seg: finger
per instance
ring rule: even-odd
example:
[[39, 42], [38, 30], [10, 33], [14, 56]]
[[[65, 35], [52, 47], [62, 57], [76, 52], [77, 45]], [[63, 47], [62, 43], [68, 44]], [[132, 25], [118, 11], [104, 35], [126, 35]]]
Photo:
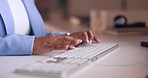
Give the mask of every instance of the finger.
[[89, 41], [90, 45], [94, 39], [94, 36], [92, 32], [91, 31], [87, 31]]
[[91, 41], [92, 40], [94, 39], [94, 35], [93, 34], [91, 31], [87, 31], [88, 37]]
[[100, 42], [100, 39], [95, 36], [94, 35], [94, 39], [96, 42]]
[[76, 46], [82, 43], [82, 40], [80, 39], [75, 39], [74, 42], [71, 43], [75, 46]]
[[68, 50], [72, 50], [76, 48], [75, 46], [70, 46], [69, 45]]
[[89, 41], [87, 32], [82, 32], [82, 37], [83, 43], [89, 43]]
[[86, 32], [88, 33], [90, 41], [91, 44], [93, 42], [91, 41], [100, 42], [100, 39], [93, 35], [94, 34], [90, 31]]

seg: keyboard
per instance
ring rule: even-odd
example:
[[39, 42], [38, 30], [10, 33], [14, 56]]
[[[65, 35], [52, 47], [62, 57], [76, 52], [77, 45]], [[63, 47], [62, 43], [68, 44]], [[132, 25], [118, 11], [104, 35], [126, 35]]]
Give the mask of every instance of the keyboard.
[[48, 58], [41, 60], [38, 61], [32, 64], [26, 65], [20, 68], [17, 68], [15, 72], [21, 73], [24, 74], [39, 76], [40, 76], [44, 77], [42, 76], [53, 78], [64, 78], [71, 75], [72, 74], [77, 71], [87, 66], [93, 62], [112, 52], [114, 52], [112, 51], [118, 48], [118, 44], [84, 44], [86, 45], [81, 45], [76, 48], [77, 49], [72, 50], [68, 50], [60, 54], [48, 57]]

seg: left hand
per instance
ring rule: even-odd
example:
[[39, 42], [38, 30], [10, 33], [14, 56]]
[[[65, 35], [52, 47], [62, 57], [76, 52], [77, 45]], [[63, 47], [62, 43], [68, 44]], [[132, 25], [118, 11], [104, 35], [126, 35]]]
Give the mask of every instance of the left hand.
[[101, 41], [91, 32], [93, 31], [80, 31], [82, 32], [77, 32], [71, 33], [71, 35], [69, 36], [71, 36], [78, 39], [82, 39], [82, 43], [87, 43], [91, 44], [93, 41], [97, 42]]

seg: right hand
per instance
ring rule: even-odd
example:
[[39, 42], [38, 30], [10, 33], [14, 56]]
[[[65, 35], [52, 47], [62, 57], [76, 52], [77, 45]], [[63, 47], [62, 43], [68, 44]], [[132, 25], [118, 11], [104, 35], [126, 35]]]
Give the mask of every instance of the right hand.
[[40, 38], [35, 38], [34, 43], [33, 50], [33, 54], [44, 54], [42, 53], [48, 52], [54, 50], [63, 50], [74, 49], [75, 47], [76, 46], [82, 43], [82, 40], [81, 39], [77, 39], [73, 37], [65, 35], [58, 36], [52, 35], [48, 35], [50, 36], [38, 37]]

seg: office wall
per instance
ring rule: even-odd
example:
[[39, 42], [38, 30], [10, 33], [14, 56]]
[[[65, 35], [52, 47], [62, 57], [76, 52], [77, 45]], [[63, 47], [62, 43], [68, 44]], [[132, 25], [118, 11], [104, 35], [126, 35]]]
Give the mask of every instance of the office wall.
[[127, 0], [127, 4], [128, 2], [127, 6], [129, 10], [140, 10], [138, 9], [142, 10], [140, 9], [144, 10], [147, 9], [148, 11], [148, 0]]
[[[102, 9], [109, 10], [120, 10], [121, 8], [121, 3], [120, 5], [121, 1], [120, 3], [121, 0], [69, 0], [69, 11], [70, 15], [84, 15], [84, 16], [89, 14], [89, 13], [91, 9], [95, 9], [102, 10]], [[127, 9], [131, 10], [136, 9], [148, 9], [148, 0], [127, 0]]]
[[91, 9], [120, 9], [119, 0], [111, 0], [109, 3], [109, 0], [69, 0], [69, 10], [70, 14], [74, 15], [72, 14], [76, 15], [74, 14], [79, 15], [88, 15], [88, 14]]

